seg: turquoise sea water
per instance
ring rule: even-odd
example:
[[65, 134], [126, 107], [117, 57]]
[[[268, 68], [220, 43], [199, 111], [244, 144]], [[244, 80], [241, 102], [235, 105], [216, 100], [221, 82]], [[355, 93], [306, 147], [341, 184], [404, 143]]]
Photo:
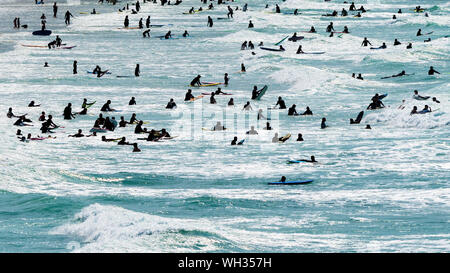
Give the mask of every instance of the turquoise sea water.
[[[143, 39], [141, 30], [121, 30], [125, 14], [116, 11], [124, 5], [98, 4], [94, 1], [58, 1], [59, 10], [57, 19], [52, 17], [52, 2], [37, 6], [27, 1], [6, 0], [0, 7], [0, 133], [2, 143], [0, 150], [0, 252], [375, 252], [446, 252], [450, 251], [449, 76], [449, 1], [356, 1], [370, 11], [357, 18], [352, 16], [331, 18], [320, 15], [350, 6], [342, 1], [248, 1], [248, 12], [236, 11], [233, 20], [216, 20], [226, 16], [226, 5], [216, 6], [214, 10], [191, 15], [181, 13], [202, 6], [199, 0], [185, 0], [180, 6], [163, 6], [141, 2], [142, 11], [135, 16], [128, 12], [131, 27], [150, 14], [152, 24], [163, 24], [163, 28], [152, 28], [151, 36], [163, 35], [169, 30], [178, 37], [187, 29], [191, 37], [171, 40]], [[169, 141], [150, 143], [136, 139], [131, 126], [106, 134], [110, 138], [126, 136], [129, 141], [138, 142], [142, 153], [132, 153], [132, 147], [101, 142], [99, 138], [67, 138], [79, 129], [86, 133], [92, 127], [102, 104], [112, 99], [112, 107], [123, 111], [108, 116], [129, 118], [133, 112], [148, 123], [146, 128], [165, 129], [178, 138]], [[16, 139], [14, 121], [5, 115], [10, 106], [17, 114], [28, 113], [35, 126], [19, 128], [25, 133], [40, 134], [38, 118], [42, 111], [53, 115], [56, 123], [66, 127], [55, 132], [56, 139], [23, 143]], [[230, 86], [220, 88], [234, 95], [216, 97], [217, 105], [210, 105], [208, 95], [194, 103], [182, 102], [190, 81], [199, 73], [205, 81], [221, 82], [225, 72], [230, 76]], [[240, 49], [242, 42], [250, 40], [256, 45], [261, 41], [269, 48], [294, 31], [306, 37], [297, 43], [284, 41], [285, 53]], [[62, 120], [61, 112], [70, 101], [78, 112], [83, 98], [97, 102], [85, 116], [69, 121]], [[365, 112], [362, 124], [349, 126], [349, 120], [366, 108], [375, 93], [390, 94], [383, 101], [388, 108]], [[299, 113], [309, 106], [315, 115], [308, 117], [290, 117], [285, 110], [269, 110], [282, 95], [288, 107], [295, 103]], [[21, 45], [45, 45], [58, 34], [68, 46], [78, 46], [70, 50], [53, 50], [25, 47]], [[270, 87], [261, 101], [250, 101], [254, 111], [247, 113], [240, 110], [250, 98], [253, 85]], [[282, 174], [290, 180], [315, 179], [312, 184], [293, 186], [270, 186], [266, 183], [279, 180]], [[32, 36], [31, 32], [39, 29], [42, 12], [47, 16], [47, 28], [54, 32], [50, 37]], [[347, 25], [351, 33], [330, 38], [324, 30], [331, 20], [337, 32]], [[258, 108], [271, 117], [272, 131], [263, 130], [265, 122], [255, 120]], [[96, 65], [113, 73], [99, 79], [85, 73]], [[308, 158], [315, 155], [320, 164], [286, 164], [289, 159]], [[414, 100], [411, 95], [416, 88], [420, 94], [439, 98], [441, 103]], [[421, 110], [426, 103], [436, 112], [424, 115], [408, 115], [414, 105]], [[376, 47], [386, 42], [388, 50], [372, 50], [360, 46], [364, 36]], [[299, 16], [270, 13], [278, 2], [283, 12], [299, 8]], [[223, 132], [202, 131], [202, 127], [211, 128], [219, 120], [230, 130]], [[283, 144], [270, 142], [275, 132], [281, 136], [291, 132], [292, 138]], [[403, 71], [415, 75], [385, 80], [379, 78]], [[299, 43], [305, 52], [326, 51], [321, 55], [295, 55]], [[65, 27], [63, 15], [67, 9], [75, 16], [70, 26]], [[141, 68], [140, 78], [116, 78], [117, 74], [131, 77], [138, 62]], [[233, 147], [229, 145], [234, 136], [247, 139], [243, 146]], [[28, 29], [12, 29], [14, 17], [19, 17]], [[194, 95], [214, 91], [217, 87], [193, 88]], [[174, 98], [178, 108], [170, 111], [164, 108], [170, 98]], [[411, 11], [417, 4], [427, 9], [429, 16]], [[72, 61], [78, 60], [78, 75], [72, 75]], [[40, 108], [27, 108], [31, 99], [42, 104]], [[321, 131], [319, 122], [325, 116], [329, 127]], [[300, 33], [315, 25], [318, 34]], [[427, 76], [430, 65], [442, 74]], [[236, 108], [225, 107], [230, 97], [234, 97]], [[251, 125], [260, 135], [245, 136]], [[214, 19], [214, 28], [205, 27], [209, 15]], [[351, 73], [362, 73], [364, 81], [353, 79]], [[239, 0], [229, 5], [241, 8], [246, 1]], [[131, 96], [136, 97], [137, 106], [127, 106]], [[418, 28], [431, 35], [415, 37]], [[248, 73], [238, 73], [241, 63], [245, 64]], [[304, 142], [295, 142], [298, 132], [303, 134]], [[93, 7], [101, 14], [86, 15]], [[392, 46], [395, 37], [402, 43], [399, 47]], [[404, 12], [391, 19], [400, 7]], [[256, 28], [246, 28], [250, 19]], [[397, 109], [404, 99], [405, 110]], [[373, 130], [364, 130], [365, 124], [370, 124]], [[410, 41], [414, 49], [404, 49]]]

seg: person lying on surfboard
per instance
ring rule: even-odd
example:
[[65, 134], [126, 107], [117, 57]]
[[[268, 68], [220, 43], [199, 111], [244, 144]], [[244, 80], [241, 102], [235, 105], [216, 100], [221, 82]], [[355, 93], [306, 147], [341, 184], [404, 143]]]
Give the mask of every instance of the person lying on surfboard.
[[317, 163], [316, 159], [315, 161], [315, 156], [311, 156], [310, 159], [298, 159], [297, 161], [307, 162], [312, 163]]

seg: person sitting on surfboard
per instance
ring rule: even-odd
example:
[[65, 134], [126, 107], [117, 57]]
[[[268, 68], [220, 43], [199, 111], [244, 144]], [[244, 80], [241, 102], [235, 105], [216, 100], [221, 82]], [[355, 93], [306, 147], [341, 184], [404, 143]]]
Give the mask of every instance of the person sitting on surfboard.
[[187, 30], [185, 30], [185, 31], [182, 35], [183, 37], [187, 37], [190, 36]]
[[230, 106], [234, 106], [234, 102], [233, 98], [230, 98], [230, 99], [227, 105]]
[[393, 43], [394, 46], [401, 45], [401, 41], [400, 43], [396, 38], [394, 41], [394, 45]]
[[315, 161], [315, 156], [311, 156], [310, 159], [300, 159], [296, 161], [300, 161], [313, 163], [317, 163], [316, 159]]
[[428, 72], [428, 75], [434, 75], [434, 73], [440, 74], [438, 71], [434, 70], [433, 66], [430, 66], [430, 68]]
[[356, 79], [363, 80], [362, 74], [360, 72], [357, 77], [356, 78]]
[[254, 26], [251, 20], [249, 22], [248, 28], [254, 28]]
[[294, 103], [288, 110], [288, 115], [291, 116], [295, 116], [299, 115], [296, 110], [296, 108], [295, 110], [296, 106]]
[[299, 132], [298, 137], [296, 141], [301, 141], [299, 142], [303, 141], [304, 141], [304, 140], [301, 133], [300, 134]]
[[345, 17], [346, 15], [347, 17], [348, 13], [345, 9], [344, 7], [341, 12], [341, 16]]
[[75, 118], [75, 116], [72, 112], [72, 105], [73, 104], [69, 103], [68, 104], [64, 110], [63, 115], [65, 120], [72, 120], [70, 119]]
[[349, 33], [348, 27], [346, 26], [344, 26], [343, 34], [344, 33]]
[[129, 102], [129, 105], [136, 105], [136, 102], [135, 97], [132, 97]]
[[126, 127], [126, 125], [128, 122], [124, 120], [124, 117], [122, 116], [121, 115], [119, 123], [119, 127]]
[[232, 145], [237, 145], [238, 138], [236, 137], [238, 136], [235, 136], [232, 141], [231, 144]]
[[286, 106], [284, 101], [280, 95], [278, 98], [277, 104], [276, 102], [275, 108], [277, 106], [279, 106], [279, 109], [286, 109]]
[[169, 31], [165, 34], [164, 38], [167, 39], [172, 38], [171, 31]]
[[194, 99], [194, 96], [192, 94], [192, 90], [190, 89], [188, 89], [187, 94], [186, 92], [184, 101], [191, 101], [189, 100]]
[[311, 26], [310, 31], [308, 32], [312, 33], [316, 33], [316, 31], [314, 27], [315, 26]]
[[198, 75], [191, 81], [190, 85], [193, 86], [200, 86], [201, 84], [200, 80], [201, 76], [202, 75]]

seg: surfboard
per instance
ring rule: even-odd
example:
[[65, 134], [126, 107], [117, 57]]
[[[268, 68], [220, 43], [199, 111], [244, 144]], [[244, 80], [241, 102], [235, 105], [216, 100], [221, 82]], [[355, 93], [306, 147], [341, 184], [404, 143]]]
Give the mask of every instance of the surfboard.
[[297, 37], [292, 37], [288, 38], [288, 41], [293, 41], [294, 42], [304, 39], [304, 36], [295, 36]]
[[254, 99], [256, 100], [260, 100], [262, 97], [266, 92], [268, 88], [268, 87], [266, 84], [262, 89], [258, 91], [258, 96]]
[[89, 132], [105, 133], [109, 131], [110, 130], [105, 130], [107, 129], [92, 127], [94, 128], [91, 128]]
[[288, 140], [291, 136], [291, 134], [289, 133], [287, 134], [281, 138], [280, 138], [279, 142], [282, 142], [283, 143]]
[[203, 87], [216, 86], [222, 84], [222, 83], [205, 82], [204, 82], [202, 84], [198, 86], [194, 86], [190, 85], [192, 87]]
[[148, 26], [153, 27], [163, 27], [164, 25], [151, 24]]
[[304, 161], [296, 160], [288, 160], [288, 162], [286, 163], [291, 164], [300, 163], [304, 163]]
[[40, 30], [32, 32], [32, 35], [44, 36], [48, 36], [51, 35], [52, 31], [50, 30]]
[[278, 49], [273, 48], [261, 47], [260, 48], [260, 49], [268, 51], [272, 51], [281, 52], [286, 50], [282, 50], [278, 48]]
[[276, 47], [277, 46], [284, 42], [289, 36], [286, 36], [286, 37], [279, 41], [280, 42], [275, 43]]
[[199, 96], [198, 96], [189, 100], [191, 102], [196, 101], [194, 100], [200, 99], [204, 97], [205, 96], [201, 95]]
[[413, 98], [417, 100], [427, 100], [431, 97], [430, 96], [426, 96], [414, 95]]
[[116, 29], [123, 29], [127, 30], [136, 29], [141, 29], [138, 27], [121, 27]]
[[[89, 74], [95, 74], [91, 71], [85, 71]], [[106, 72], [106, 74], [111, 74], [111, 72]]]
[[388, 96], [387, 92], [386, 94], [379, 95], [378, 99], [379, 97], [379, 100], [381, 100]]
[[304, 54], [323, 54], [326, 52], [304, 52], [306, 53], [301, 53]]
[[88, 109], [93, 106], [96, 102], [97, 101], [95, 101], [91, 103], [87, 103], [86, 105], [86, 109]]
[[242, 145], [245, 141], [245, 139], [244, 139], [240, 141], [239, 141], [237, 145]]
[[[223, 93], [225, 94], [222, 93], [220, 94], [216, 94], [216, 96], [219, 95], [233, 95], [230, 93]], [[200, 93], [203, 95], [212, 95], [214, 92], [210, 93]]]
[[268, 185], [290, 185], [307, 184], [311, 183], [315, 180], [301, 180], [299, 181], [293, 181], [277, 182], [269, 182]]

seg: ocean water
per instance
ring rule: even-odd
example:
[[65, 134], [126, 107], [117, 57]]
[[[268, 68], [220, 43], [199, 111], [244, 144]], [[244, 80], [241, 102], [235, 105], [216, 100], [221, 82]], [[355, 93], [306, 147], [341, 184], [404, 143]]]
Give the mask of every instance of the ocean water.
[[[179, 6], [162, 6], [141, 1], [141, 12], [136, 15], [116, 12], [125, 1], [114, 6], [93, 1], [58, 1], [58, 18], [52, 18], [52, 0], [37, 6], [30, 1], [1, 0], [0, 9], [0, 119], [0, 252], [448, 252], [450, 248], [450, 179], [449, 48], [448, 30], [450, 6], [448, 1], [416, 1], [396, 0], [355, 2], [370, 10], [361, 17], [323, 17], [319, 15], [349, 7], [341, 1], [248, 1], [248, 12], [236, 11], [233, 20], [216, 20], [226, 16], [226, 5], [216, 6], [214, 10], [191, 15], [182, 15], [193, 6], [197, 9], [202, 4], [197, 0], [185, 0]], [[102, 142], [96, 137], [74, 139], [66, 137], [81, 128], [86, 134], [92, 126], [103, 104], [108, 98], [119, 112], [104, 115], [129, 118], [133, 112], [148, 123], [146, 128], [167, 129], [176, 139], [149, 143], [138, 139], [130, 125], [105, 135], [112, 138], [126, 136], [129, 141], [138, 142], [142, 153], [132, 153], [132, 147]], [[37, 119], [42, 111], [53, 115], [56, 123], [66, 127], [55, 131], [56, 138], [22, 143], [15, 137], [14, 119], [8, 119], [5, 114], [10, 106], [16, 114], [28, 113], [35, 126], [19, 128], [25, 133], [40, 134]], [[220, 87], [233, 96], [216, 96], [217, 105], [210, 105], [208, 95], [192, 104], [182, 102], [190, 81], [199, 73], [205, 81], [222, 82], [224, 73], [229, 73], [230, 85]], [[143, 39], [141, 30], [121, 30], [125, 14], [130, 16], [130, 26], [137, 26], [139, 18], [151, 17], [152, 24], [164, 24], [162, 28], [152, 28], [151, 36], [164, 35], [169, 29], [177, 38], [187, 29], [191, 37], [169, 40]], [[306, 38], [297, 42], [284, 41], [285, 52], [240, 50], [241, 42], [251, 40], [256, 46], [261, 40], [269, 48], [294, 31]], [[375, 93], [388, 93], [383, 110], [367, 111], [360, 125], [349, 125], [349, 120], [366, 108]], [[97, 102], [85, 115], [69, 121], [62, 119], [63, 108], [70, 102], [76, 112], [80, 109], [83, 98]], [[281, 95], [288, 107], [296, 103], [299, 113], [309, 106], [315, 115], [307, 117], [289, 117], [286, 110], [269, 110]], [[241, 111], [254, 85], [270, 87], [260, 101], [250, 101], [254, 111]], [[45, 45], [58, 34], [72, 50], [53, 50], [25, 47], [21, 45]], [[269, 186], [266, 182], [277, 181], [284, 175], [290, 180], [313, 179], [312, 184], [293, 186]], [[47, 28], [53, 31], [52, 36], [33, 36], [30, 32], [40, 29], [40, 15], [47, 15]], [[331, 20], [337, 32], [348, 26], [351, 34], [329, 37], [324, 30]], [[256, 121], [257, 108], [270, 117], [273, 131], [264, 131], [265, 121]], [[413, 100], [412, 93], [416, 88], [421, 94], [438, 98], [440, 103]], [[100, 78], [87, 74], [96, 64], [113, 73]], [[315, 156], [319, 164], [286, 164], [288, 159], [307, 158]], [[426, 103], [435, 111], [424, 115], [408, 115], [414, 105], [421, 109]], [[388, 50], [373, 50], [360, 46], [365, 36], [375, 47], [386, 41]], [[202, 127], [210, 128], [219, 120], [230, 130], [223, 132], [203, 131]], [[270, 142], [275, 132], [281, 136], [291, 132], [292, 138], [283, 144]], [[284, 12], [299, 9], [302, 15], [272, 14], [276, 2]], [[321, 55], [295, 55], [299, 43], [305, 52], [326, 51]], [[415, 75], [383, 80], [379, 78], [403, 71]], [[65, 27], [63, 15], [67, 9], [74, 15], [71, 25]], [[216, 87], [192, 88], [194, 95], [214, 91]], [[19, 17], [27, 29], [13, 30], [14, 17]], [[141, 68], [141, 77], [119, 78], [115, 76], [132, 76], [137, 62]], [[246, 140], [243, 146], [229, 146], [234, 136]], [[429, 16], [411, 11], [417, 4], [427, 9]], [[179, 106], [174, 110], [164, 109], [171, 97]], [[258, 136], [245, 136], [250, 126], [255, 126]], [[433, 66], [442, 74], [427, 76], [429, 66]], [[321, 131], [319, 122], [325, 116], [329, 127]], [[78, 75], [72, 75], [72, 62], [78, 60]], [[300, 33], [315, 25], [318, 34]], [[225, 107], [230, 97], [234, 97], [236, 108]], [[26, 107], [31, 99], [42, 105], [38, 108]], [[209, 15], [215, 20], [212, 28], [205, 27]], [[362, 73], [364, 81], [353, 79], [351, 73]], [[131, 96], [136, 97], [137, 106], [127, 106]], [[418, 28], [431, 35], [415, 37]], [[303, 134], [304, 142], [295, 142], [298, 132]], [[242, 7], [245, 1], [239, 0], [229, 5]], [[247, 73], [238, 73], [241, 63], [245, 64]], [[84, 15], [94, 8], [101, 14]], [[246, 28], [250, 19], [256, 26], [252, 29]], [[403, 43], [392, 47], [395, 37]], [[400, 7], [404, 12], [391, 19]], [[364, 130], [365, 124], [370, 124], [373, 130]], [[404, 49], [410, 41], [414, 49]], [[405, 110], [398, 110], [404, 99]], [[431, 42], [422, 42], [430, 36]]]

